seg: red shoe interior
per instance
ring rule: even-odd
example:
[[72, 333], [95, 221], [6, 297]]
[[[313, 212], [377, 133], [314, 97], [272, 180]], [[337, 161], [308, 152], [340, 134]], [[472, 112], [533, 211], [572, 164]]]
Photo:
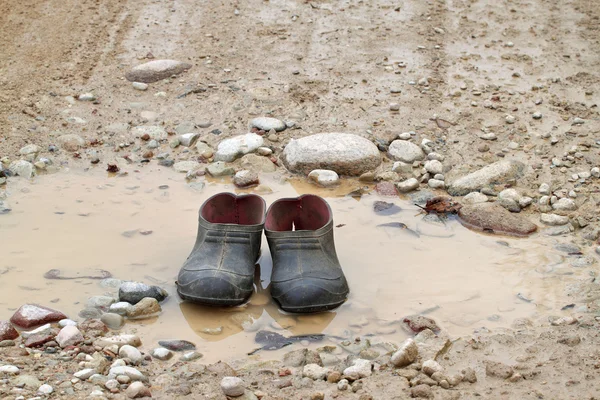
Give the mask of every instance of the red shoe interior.
[[237, 197], [230, 193], [222, 193], [212, 197], [203, 207], [201, 211], [201, 216], [210, 223], [221, 224], [255, 225], [264, 223], [265, 213], [265, 206], [264, 202], [259, 196], [253, 195], [245, 195]]
[[276, 201], [269, 210], [267, 217], [265, 226], [267, 230], [276, 231], [309, 230], [316, 230], [326, 225], [329, 221], [331, 217], [328, 205], [321, 197], [313, 195], [305, 195], [295, 199], [284, 199]]

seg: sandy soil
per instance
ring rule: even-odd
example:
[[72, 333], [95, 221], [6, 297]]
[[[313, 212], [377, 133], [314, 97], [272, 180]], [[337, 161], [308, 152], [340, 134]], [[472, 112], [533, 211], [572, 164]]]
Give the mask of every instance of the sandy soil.
[[[101, 168], [127, 154], [132, 161], [140, 159], [133, 147], [119, 146], [132, 140], [129, 127], [144, 124], [162, 125], [169, 131], [188, 121], [202, 126], [203, 139], [214, 145], [225, 137], [246, 132], [251, 117], [267, 115], [295, 122], [298, 129], [288, 129], [268, 143], [278, 154], [289, 139], [320, 132], [342, 131], [384, 140], [400, 132], [415, 131], [417, 140], [428, 137], [446, 158], [449, 179], [506, 157], [523, 161], [531, 168], [517, 188], [534, 198], [542, 181], [564, 192], [577, 191], [577, 215], [597, 227], [600, 199], [598, 179], [582, 185], [570, 175], [600, 165], [600, 121], [597, 104], [600, 93], [600, 8], [590, 0], [438, 1], [342, 1], [259, 0], [214, 2], [185, 0], [149, 1], [4, 0], [0, 5], [0, 156], [5, 164], [19, 158], [19, 149], [33, 142], [59, 167], [86, 168], [97, 152]], [[600, 292], [593, 269], [591, 278], [563, 290], [587, 305], [589, 313], [575, 315], [577, 322], [565, 327], [516, 320], [513, 330], [476, 333], [458, 340], [437, 359], [449, 374], [473, 367], [477, 374], [477, 383], [462, 383], [448, 390], [432, 385], [435, 398], [501, 398], [598, 399], [598, 301]], [[333, 383], [302, 381], [296, 369], [293, 388], [278, 389], [273, 382], [282, 365], [259, 365], [245, 369], [235, 364], [246, 383], [266, 399], [313, 398], [369, 399], [403, 399], [416, 394], [381, 355], [374, 372], [355, 393], [337, 390]], [[148, 365], [154, 398], [223, 398], [218, 385], [222, 372], [206, 373], [203, 366], [175, 364], [167, 368]], [[153, 58], [171, 58], [192, 63], [194, 68], [181, 76], [151, 84], [147, 92], [136, 91], [122, 76], [129, 68]], [[76, 153], [47, 151], [60, 134], [77, 133], [87, 141], [86, 148]], [[511, 365], [519, 376], [505, 379], [485, 370], [489, 360]], [[597, 243], [584, 239], [576, 229], [571, 239], [591, 255]], [[67, 98], [91, 91], [99, 98], [94, 102], [80, 102]], [[23, 361], [24, 368], [39, 369], [51, 381], [52, 371], [33, 361]], [[194, 85], [208, 90], [176, 98]], [[567, 159], [566, 166], [550, 168], [553, 158]], [[526, 212], [533, 221], [540, 221], [534, 206]], [[481, 134], [494, 132], [497, 140], [481, 140]], [[177, 160], [191, 157], [181, 149], [175, 150]], [[389, 103], [400, 103], [399, 112], [390, 111]], [[2, 398], [16, 398], [6, 388]], [[80, 398], [57, 393], [54, 398]], [[79, 396], [84, 399], [89, 393], [86, 386]], [[544, 117], [532, 118], [537, 111]]]

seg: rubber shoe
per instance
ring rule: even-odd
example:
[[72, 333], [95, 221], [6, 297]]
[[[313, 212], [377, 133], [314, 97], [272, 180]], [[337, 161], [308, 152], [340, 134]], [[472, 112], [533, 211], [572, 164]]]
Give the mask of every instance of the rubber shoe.
[[267, 213], [265, 231], [273, 261], [273, 269], [271, 281], [271, 295], [284, 311], [298, 313], [308, 313], [325, 311], [333, 309], [345, 302], [349, 293], [349, 287], [337, 257], [334, 242], [332, 212], [327, 202], [317, 195], [304, 195], [297, 198], [280, 199], [271, 205]]
[[177, 292], [182, 299], [207, 305], [222, 306], [234, 306], [245, 303], [253, 292], [253, 285], [255, 264], [260, 254], [261, 238], [265, 220], [265, 201], [260, 197], [252, 194], [237, 196], [231, 193], [220, 193], [209, 198], [200, 208], [198, 232], [195, 245], [180, 271], [177, 282]]

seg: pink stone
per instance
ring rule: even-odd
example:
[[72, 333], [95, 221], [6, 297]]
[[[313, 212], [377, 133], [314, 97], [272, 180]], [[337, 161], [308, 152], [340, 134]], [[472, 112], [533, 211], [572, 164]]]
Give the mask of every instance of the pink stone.
[[63, 348], [70, 346], [73, 346], [82, 342], [83, 342], [84, 338], [82, 334], [76, 326], [67, 326], [63, 328], [58, 334], [55, 339], [58, 344]]
[[19, 335], [19, 334], [14, 328], [9, 321], [0, 321], [0, 341], [7, 340], [11, 340], [16, 339]]
[[19, 308], [11, 318], [10, 322], [14, 325], [21, 328], [30, 328], [67, 318], [62, 312], [38, 305], [34, 304], [25, 304]]
[[382, 196], [398, 196], [398, 193], [395, 186], [392, 182], [386, 182], [378, 182], [375, 188], [376, 192]]
[[41, 346], [46, 343], [53, 340], [55, 336], [55, 335], [54, 331], [53, 333], [48, 333], [36, 334], [31, 336], [26, 339], [24, 343], [25, 347], [37, 347]]

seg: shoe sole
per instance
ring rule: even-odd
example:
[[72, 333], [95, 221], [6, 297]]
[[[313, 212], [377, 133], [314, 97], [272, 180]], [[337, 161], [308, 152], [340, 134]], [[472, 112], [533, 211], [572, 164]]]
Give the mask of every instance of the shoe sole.
[[346, 299], [340, 302], [333, 303], [327, 304], [322, 304], [298, 307], [286, 307], [281, 304], [275, 299], [274, 299], [280, 307], [284, 311], [292, 313], [317, 313], [321, 312], [330, 311], [337, 308], [346, 302]]
[[236, 306], [241, 305], [248, 301], [249, 297], [248, 298], [234, 299], [225, 299], [209, 298], [193, 296], [187, 295], [177, 290], [177, 292], [180, 298], [191, 302], [209, 306]]

